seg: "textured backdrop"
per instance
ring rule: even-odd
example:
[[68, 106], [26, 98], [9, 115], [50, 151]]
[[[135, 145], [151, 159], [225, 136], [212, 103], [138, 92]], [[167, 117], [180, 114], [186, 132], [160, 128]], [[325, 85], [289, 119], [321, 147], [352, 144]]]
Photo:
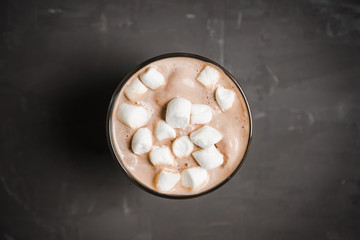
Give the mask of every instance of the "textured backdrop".
[[[260, 239], [292, 240], [317, 239], [342, 239], [356, 240], [360, 237], [360, 3], [356, 1], [307, 0], [301, 1], [169, 1], [163, 0], [83, 1], [7, 0], [0, 4], [0, 127], [0, 239], [11, 240], [26, 239], [83, 240], [112, 239]], [[138, 64], [151, 57], [168, 52], [191, 52], [208, 57], [224, 65], [238, 80], [246, 92], [253, 112], [254, 128], [253, 142], [247, 160], [236, 176], [222, 188], [206, 196], [189, 200], [166, 200], [151, 195], [139, 189], [124, 176], [108, 151], [105, 135], [105, 115], [112, 92], [125, 74]]]

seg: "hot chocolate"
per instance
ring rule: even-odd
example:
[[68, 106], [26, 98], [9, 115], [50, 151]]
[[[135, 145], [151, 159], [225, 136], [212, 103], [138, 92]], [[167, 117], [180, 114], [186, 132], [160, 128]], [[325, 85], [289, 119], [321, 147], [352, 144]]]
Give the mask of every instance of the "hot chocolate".
[[217, 65], [191, 57], [169, 57], [152, 62], [139, 70], [130, 77], [118, 93], [110, 110], [109, 136], [114, 153], [127, 173], [146, 188], [159, 193], [173, 196], [194, 195], [211, 189], [225, 181], [237, 168], [243, 159], [249, 144], [251, 132], [251, 120], [246, 101], [235, 83]]

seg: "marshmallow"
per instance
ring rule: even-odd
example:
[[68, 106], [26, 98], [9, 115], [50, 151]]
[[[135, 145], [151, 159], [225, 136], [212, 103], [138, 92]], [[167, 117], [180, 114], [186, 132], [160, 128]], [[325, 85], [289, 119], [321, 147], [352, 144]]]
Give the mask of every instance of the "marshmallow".
[[136, 101], [142, 97], [148, 90], [148, 88], [137, 78], [124, 90], [125, 94], [129, 100], [134, 101]]
[[162, 120], [160, 120], [157, 124], [156, 126], [155, 133], [157, 139], [161, 141], [165, 139], [171, 138], [175, 138], [176, 136], [176, 131], [164, 121]]
[[176, 185], [180, 178], [180, 174], [178, 172], [174, 172], [167, 169], [162, 169], [160, 171], [155, 179], [155, 185], [158, 190], [165, 192], [170, 191]]
[[132, 139], [132, 149], [135, 154], [142, 154], [150, 151], [152, 144], [152, 135], [151, 131], [147, 128], [141, 128], [137, 130]]
[[121, 104], [118, 110], [117, 115], [118, 119], [124, 124], [134, 129], [141, 127], [146, 125], [149, 120], [150, 116], [150, 114], [144, 107], [140, 106], [123, 103], [124, 104]]
[[198, 81], [207, 88], [210, 88], [215, 85], [219, 78], [219, 73], [215, 68], [208, 66], [206, 66], [200, 73], [197, 78]]
[[191, 102], [186, 99], [178, 97], [176, 97], [169, 102], [167, 106], [166, 117], [166, 121], [171, 127], [176, 128], [181, 128], [183, 129], [189, 124], [190, 120], [191, 106], [192, 106]]
[[173, 153], [178, 157], [180, 158], [189, 156], [193, 150], [194, 146], [189, 137], [187, 136], [183, 136], [175, 140], [172, 146]]
[[203, 126], [203, 127], [195, 131], [190, 134], [190, 138], [193, 143], [202, 148], [207, 148], [214, 144], [215, 144], [221, 140], [222, 138], [222, 134], [214, 128], [213, 128], [209, 126]]
[[182, 185], [186, 187], [191, 189], [195, 189], [200, 187], [206, 183], [208, 179], [208, 175], [207, 171], [203, 168], [199, 167], [194, 167], [190, 168], [183, 170], [181, 174], [182, 176]]
[[205, 169], [213, 169], [218, 167], [223, 164], [223, 154], [220, 153], [214, 145], [212, 145], [208, 148], [197, 151], [192, 154], [194, 158], [201, 167]]
[[165, 80], [162, 74], [155, 69], [155, 68], [152, 67], [147, 70], [147, 71], [140, 75], [140, 78], [143, 83], [150, 88], [154, 90], [158, 88], [164, 84], [165, 82]]
[[205, 124], [210, 122], [212, 118], [212, 111], [210, 107], [206, 105], [202, 104], [192, 104], [191, 113], [191, 124]]
[[216, 100], [222, 111], [224, 112], [231, 108], [234, 102], [235, 98], [235, 93], [233, 90], [227, 89], [221, 86], [219, 86], [216, 91], [215, 96], [216, 96]]
[[153, 149], [149, 154], [151, 163], [155, 166], [166, 165], [170, 166], [174, 166], [175, 164], [174, 158], [172, 154], [171, 153], [170, 148], [166, 146], [161, 146], [163, 147], [158, 147]]

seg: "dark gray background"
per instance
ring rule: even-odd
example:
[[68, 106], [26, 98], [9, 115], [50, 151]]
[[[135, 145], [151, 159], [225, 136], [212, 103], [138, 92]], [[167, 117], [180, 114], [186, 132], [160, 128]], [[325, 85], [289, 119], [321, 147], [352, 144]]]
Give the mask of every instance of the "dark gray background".
[[[76, 1], [11, 0], [2, 2], [0, 9], [1, 42], [0, 47], [0, 113], [1, 131], [0, 154], [0, 239], [10, 240], [25, 239], [145, 239], [330, 239], [360, 239], [360, 2], [318, 0], [310, 1], [170, 1], [162, 0], [142, 1], [136, 0], [114, 1]], [[123, 175], [107, 148], [105, 134], [105, 115], [112, 92], [125, 74], [138, 64], [156, 55], [178, 51], [203, 55], [221, 63], [237, 78], [247, 94], [253, 113], [255, 127], [252, 145], [247, 160], [236, 176], [222, 188], [206, 196], [190, 200], [166, 200], [151, 195], [139, 189]]]

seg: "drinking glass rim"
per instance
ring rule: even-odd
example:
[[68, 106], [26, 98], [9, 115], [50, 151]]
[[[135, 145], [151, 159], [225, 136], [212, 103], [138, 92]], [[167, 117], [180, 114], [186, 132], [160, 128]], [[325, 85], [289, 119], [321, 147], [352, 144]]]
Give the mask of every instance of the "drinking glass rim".
[[[168, 53], [156, 56], [145, 61], [138, 65], [127, 74], [120, 82], [116, 88], [111, 98], [108, 109], [107, 113], [106, 124], [106, 134], [108, 145], [112, 154], [113, 158], [120, 164], [121, 168], [127, 177], [134, 183], [143, 190], [156, 196], [169, 199], [186, 199], [199, 197], [205, 195], [218, 189], [230, 180], [238, 171], [241, 167], [247, 156], [252, 139], [253, 129], [252, 115], [248, 101], [244, 92], [242, 88], [233, 75], [222, 66], [216, 62], [212, 60], [202, 56], [190, 53], [178, 52]], [[158, 192], [148, 187], [137, 180], [123, 164], [115, 152], [112, 137], [112, 132], [110, 127], [112, 123], [112, 115], [114, 104], [116, 100], [118, 95], [125, 84], [134, 74], [144, 67], [148, 65], [153, 62], [164, 59], [175, 57], [185, 57], [197, 59], [214, 65], [221, 69], [233, 82], [236, 86], [240, 92], [243, 98], [248, 112], [249, 120], [249, 132], [247, 145], [243, 156], [240, 162], [233, 172], [221, 182], [213, 187], [204, 191], [195, 194], [183, 195], [174, 195]]]

